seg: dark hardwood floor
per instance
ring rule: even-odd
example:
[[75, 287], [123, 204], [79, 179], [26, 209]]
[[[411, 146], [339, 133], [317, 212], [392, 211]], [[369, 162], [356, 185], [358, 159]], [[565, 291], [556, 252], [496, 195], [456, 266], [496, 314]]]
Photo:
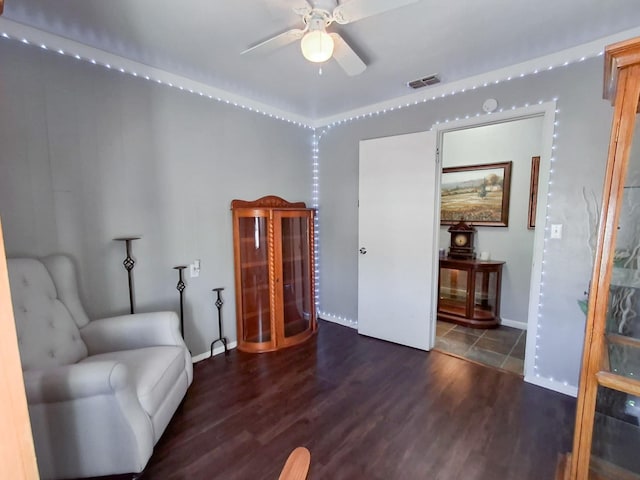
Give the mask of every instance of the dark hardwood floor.
[[519, 376], [469, 362], [437, 352], [428, 353], [357, 335], [355, 330], [321, 321], [318, 335], [307, 344], [268, 354], [246, 354], [236, 351], [194, 365], [194, 384], [157, 446], [142, 479], [179, 479], [276, 480], [289, 452], [298, 446], [306, 446], [311, 452], [310, 480], [359, 479], [502, 480], [553, 479], [558, 453], [569, 452], [576, 400], [523, 382]]

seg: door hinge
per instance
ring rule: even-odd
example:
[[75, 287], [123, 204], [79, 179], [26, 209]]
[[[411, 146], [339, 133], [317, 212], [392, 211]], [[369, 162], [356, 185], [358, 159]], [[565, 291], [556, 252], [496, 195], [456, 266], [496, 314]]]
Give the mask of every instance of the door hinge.
[[436, 163], [439, 164], [440, 162], [440, 152], [439, 147], [436, 147]]

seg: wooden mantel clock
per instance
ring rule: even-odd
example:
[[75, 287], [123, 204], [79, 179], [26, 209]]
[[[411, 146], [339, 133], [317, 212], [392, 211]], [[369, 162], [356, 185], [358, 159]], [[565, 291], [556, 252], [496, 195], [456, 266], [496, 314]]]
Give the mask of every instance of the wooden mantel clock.
[[452, 226], [447, 230], [451, 235], [451, 239], [449, 252], [449, 256], [453, 258], [468, 259], [475, 259], [474, 235], [477, 232], [474, 226], [466, 224], [462, 219], [458, 224]]

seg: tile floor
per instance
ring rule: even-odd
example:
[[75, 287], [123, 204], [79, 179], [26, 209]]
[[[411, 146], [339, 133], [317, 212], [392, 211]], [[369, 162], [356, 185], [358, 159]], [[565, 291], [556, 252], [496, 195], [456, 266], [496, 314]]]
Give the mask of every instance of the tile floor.
[[526, 331], [501, 325], [498, 329], [474, 329], [446, 322], [437, 321], [436, 334], [436, 349], [481, 363], [513, 372], [522, 375], [524, 368], [524, 362]]

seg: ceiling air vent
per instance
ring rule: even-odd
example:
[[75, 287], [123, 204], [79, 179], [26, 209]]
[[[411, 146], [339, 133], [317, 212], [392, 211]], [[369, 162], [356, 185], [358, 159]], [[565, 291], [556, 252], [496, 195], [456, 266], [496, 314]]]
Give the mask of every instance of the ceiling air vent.
[[424, 87], [440, 83], [440, 80], [437, 74], [434, 74], [415, 80], [408, 82], [408, 86], [414, 89], [418, 89]]

